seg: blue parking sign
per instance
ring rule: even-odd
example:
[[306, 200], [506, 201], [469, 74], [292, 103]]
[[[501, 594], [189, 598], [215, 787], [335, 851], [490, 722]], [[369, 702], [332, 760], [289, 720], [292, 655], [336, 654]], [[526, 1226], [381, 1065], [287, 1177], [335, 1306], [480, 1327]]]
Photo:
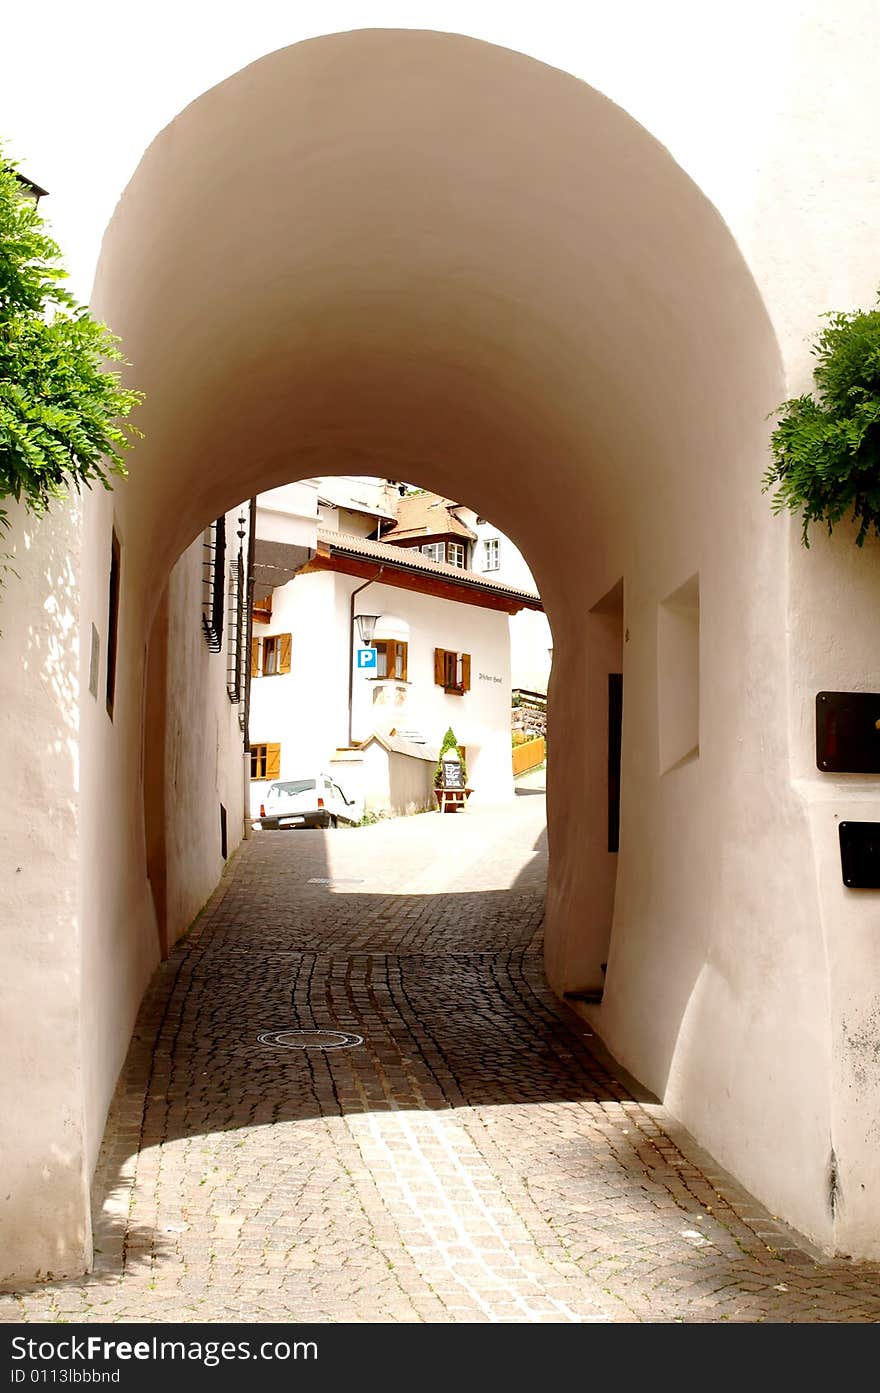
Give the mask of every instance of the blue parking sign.
[[358, 649], [357, 658], [357, 665], [359, 670], [368, 669], [375, 669], [377, 665], [377, 653], [375, 648], [371, 647]]

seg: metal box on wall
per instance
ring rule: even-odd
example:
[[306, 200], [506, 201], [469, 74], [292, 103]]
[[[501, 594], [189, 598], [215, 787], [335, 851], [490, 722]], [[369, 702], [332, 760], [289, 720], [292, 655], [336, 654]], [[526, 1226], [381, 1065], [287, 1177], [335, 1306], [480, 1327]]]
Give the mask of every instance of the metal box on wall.
[[839, 825], [839, 839], [843, 882], [849, 888], [880, 889], [880, 823], [843, 821]]
[[880, 694], [863, 692], [819, 692], [816, 698], [816, 766], [824, 772], [880, 774]]

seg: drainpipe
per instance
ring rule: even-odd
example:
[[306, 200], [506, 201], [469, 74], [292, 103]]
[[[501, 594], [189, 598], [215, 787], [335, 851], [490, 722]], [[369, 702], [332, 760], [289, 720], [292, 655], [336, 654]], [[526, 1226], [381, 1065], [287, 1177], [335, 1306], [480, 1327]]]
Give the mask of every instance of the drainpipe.
[[243, 716], [243, 755], [245, 786], [244, 821], [244, 836], [247, 840], [252, 834], [250, 810], [250, 730], [251, 663], [254, 591], [255, 583], [255, 554], [256, 498], [250, 498], [249, 504], [248, 557], [247, 561], [246, 606], [245, 662]]
[[381, 578], [385, 568], [381, 566], [374, 577], [352, 591], [350, 598], [349, 651], [348, 723], [348, 748], [353, 748], [353, 692], [355, 599], [358, 594]]

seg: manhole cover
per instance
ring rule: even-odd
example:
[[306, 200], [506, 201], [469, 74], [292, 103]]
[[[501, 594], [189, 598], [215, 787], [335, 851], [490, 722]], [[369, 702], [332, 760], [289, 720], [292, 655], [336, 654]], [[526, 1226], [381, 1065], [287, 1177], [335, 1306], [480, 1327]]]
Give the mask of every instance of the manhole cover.
[[351, 1048], [364, 1044], [363, 1037], [355, 1033], [321, 1029], [287, 1029], [278, 1031], [268, 1031], [260, 1033], [257, 1038], [260, 1043], [278, 1048], [331, 1050]]

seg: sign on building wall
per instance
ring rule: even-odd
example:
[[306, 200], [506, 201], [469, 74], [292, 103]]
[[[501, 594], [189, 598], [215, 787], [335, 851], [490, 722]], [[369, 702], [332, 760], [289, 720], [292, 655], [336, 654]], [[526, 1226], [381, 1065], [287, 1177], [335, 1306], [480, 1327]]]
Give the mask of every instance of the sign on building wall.
[[377, 665], [377, 652], [375, 648], [370, 647], [358, 650], [357, 655], [357, 666], [359, 670], [376, 669]]

